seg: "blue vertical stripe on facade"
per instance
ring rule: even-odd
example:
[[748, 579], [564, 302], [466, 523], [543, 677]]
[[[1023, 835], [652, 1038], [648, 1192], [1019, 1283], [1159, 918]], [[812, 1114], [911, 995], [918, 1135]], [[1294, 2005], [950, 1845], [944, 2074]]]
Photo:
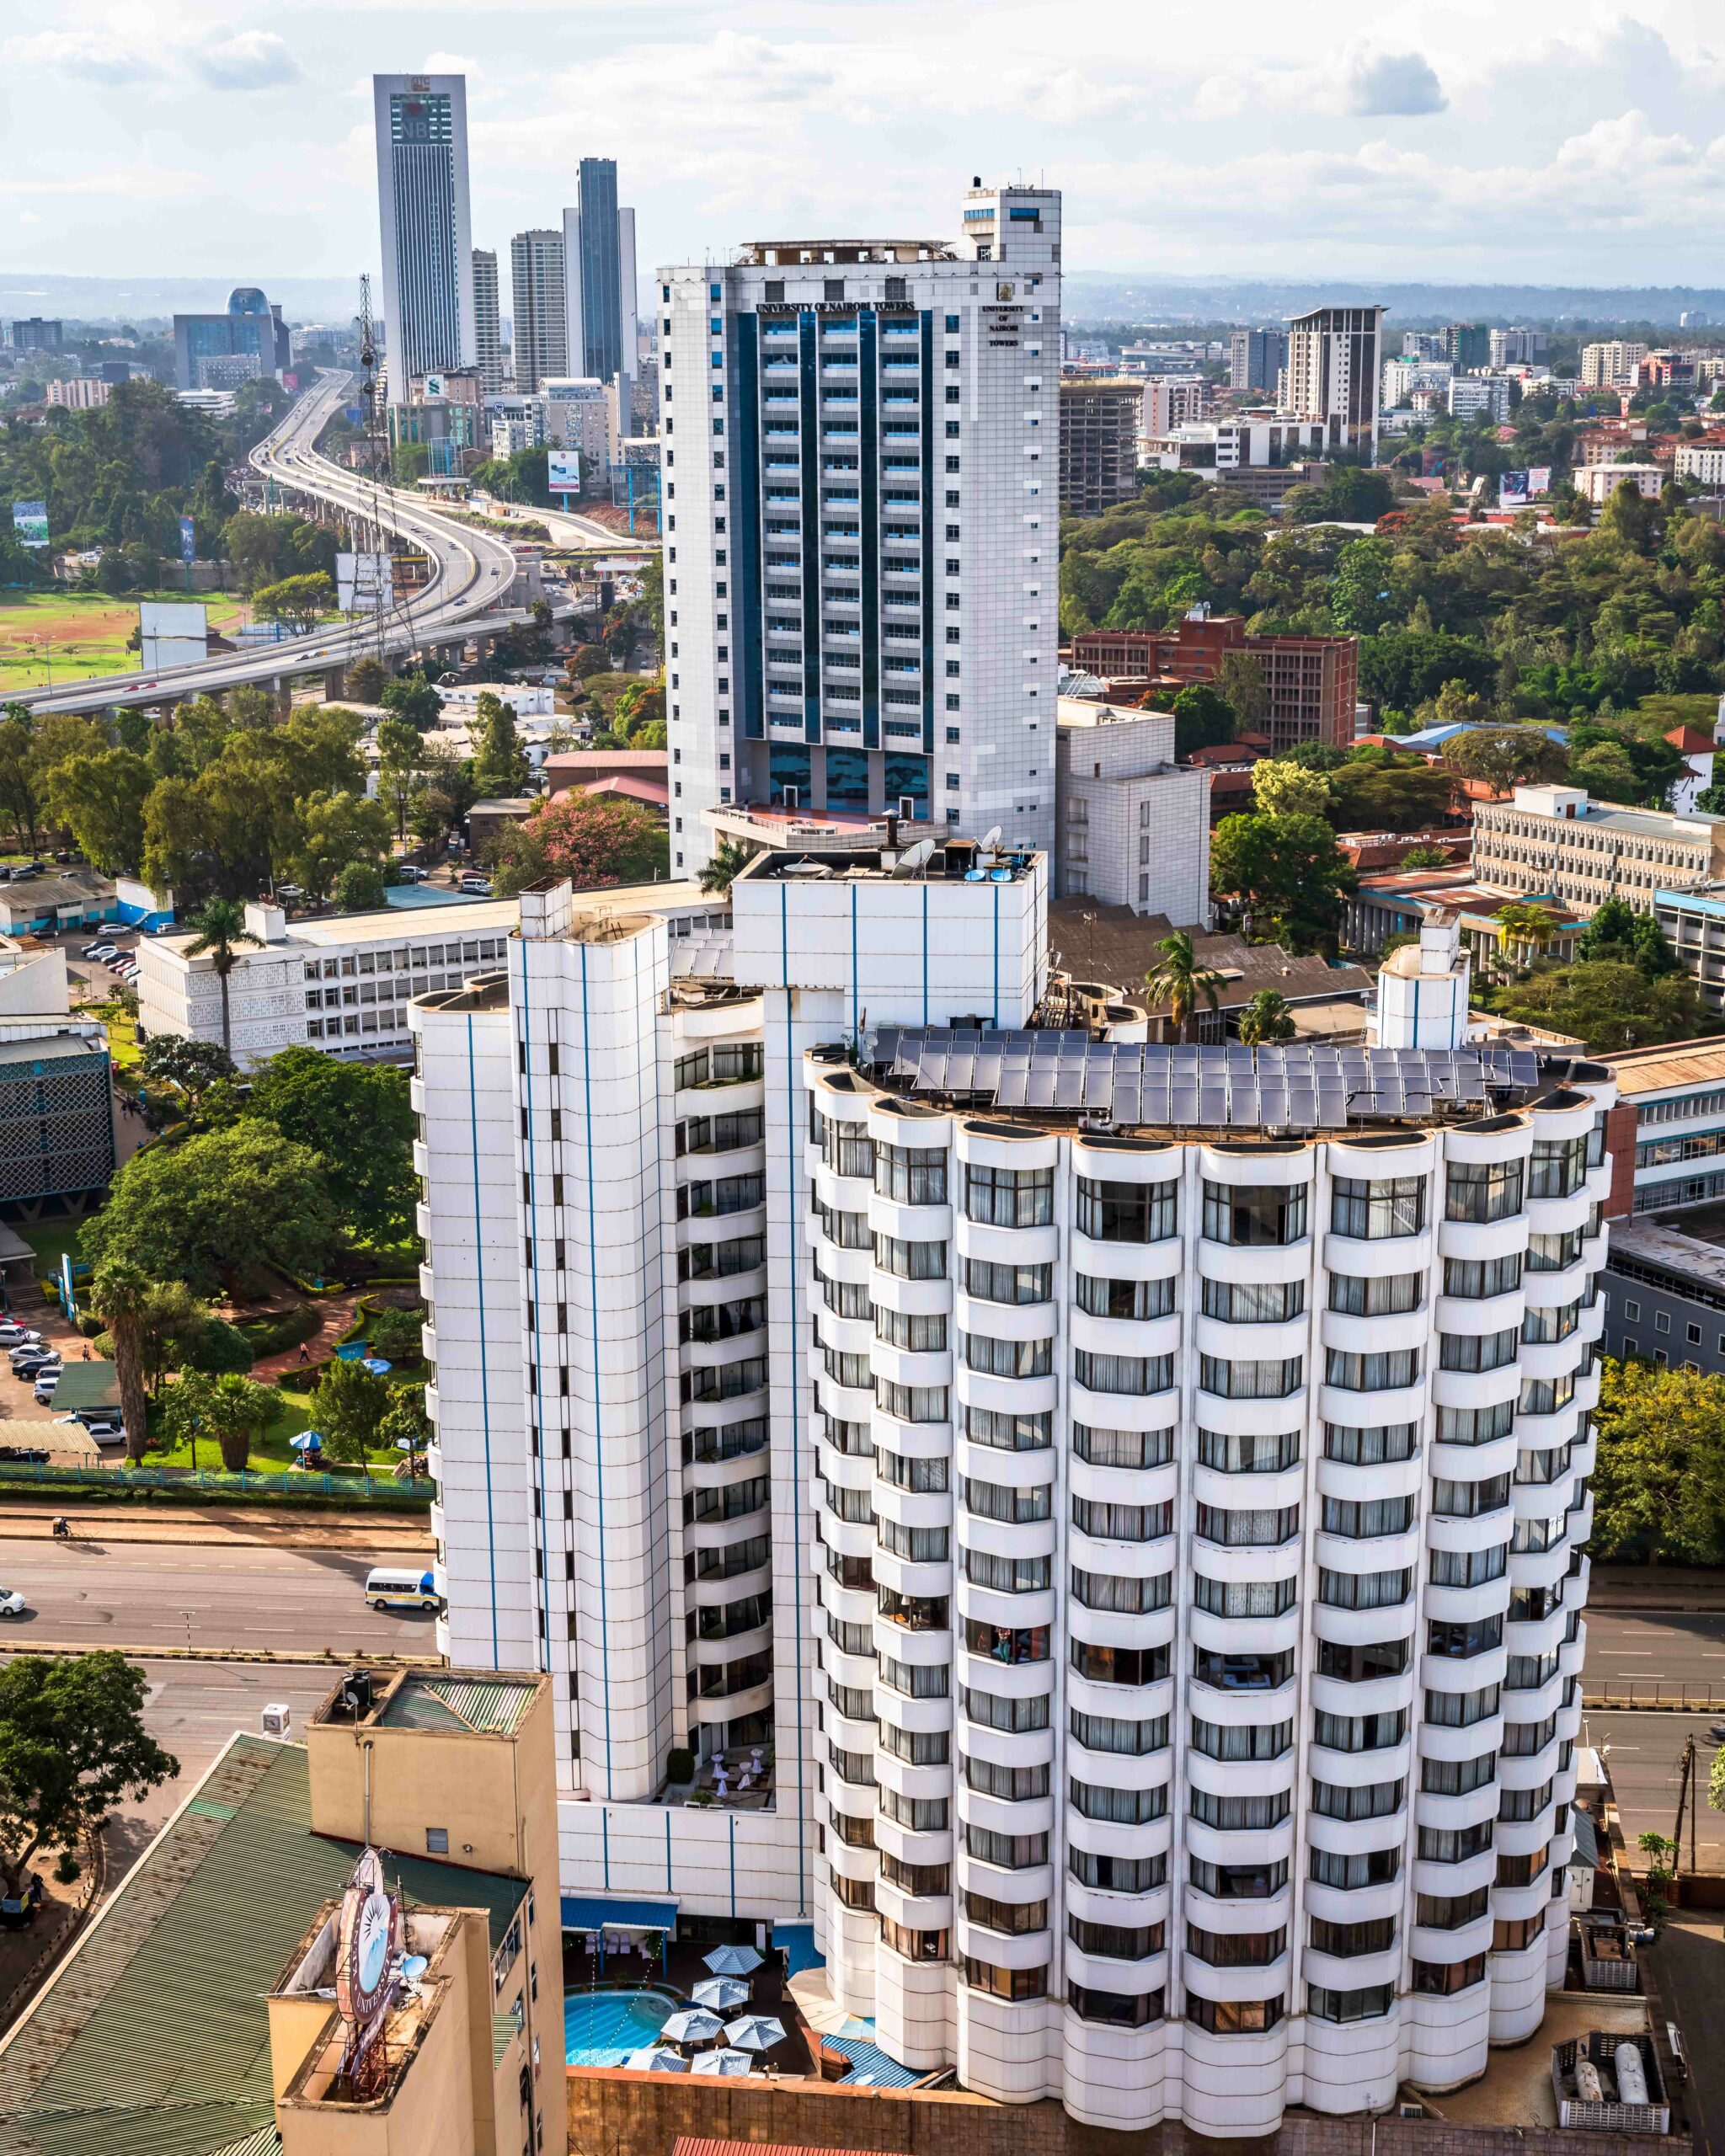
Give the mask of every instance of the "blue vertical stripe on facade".
[[762, 585], [765, 570], [762, 547], [760, 376], [757, 318], [750, 313], [735, 318], [737, 341], [734, 455], [731, 492], [735, 543], [731, 551], [737, 601], [739, 646], [740, 653], [739, 712], [741, 738], [757, 740], [764, 737], [764, 662], [762, 623]]
[[798, 315], [799, 413], [803, 585], [804, 739], [811, 744], [820, 741], [820, 613], [821, 601], [820, 482], [821, 454], [817, 317], [806, 309]]
[[858, 310], [859, 349], [859, 481], [862, 590], [862, 739], [865, 750], [880, 748], [880, 575], [878, 316], [872, 307]]
[[[933, 366], [933, 314], [930, 309], [921, 313], [921, 483], [923, 753], [932, 757], [934, 747], [934, 624], [936, 611], [934, 517], [934, 472], [935, 451], [933, 429], [935, 372]], [[932, 773], [929, 815], [933, 814]]]

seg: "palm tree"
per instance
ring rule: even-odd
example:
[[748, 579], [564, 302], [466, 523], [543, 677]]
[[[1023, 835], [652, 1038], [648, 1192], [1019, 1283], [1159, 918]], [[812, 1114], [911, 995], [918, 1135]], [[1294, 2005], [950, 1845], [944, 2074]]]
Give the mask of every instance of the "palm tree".
[[1296, 1029], [1292, 1012], [1280, 993], [1268, 989], [1258, 991], [1242, 1009], [1238, 1022], [1238, 1038], [1243, 1045], [1254, 1046], [1294, 1038]]
[[710, 895], [729, 896], [734, 880], [753, 857], [755, 849], [740, 839], [727, 839], [718, 847], [699, 874], [701, 891]]
[[231, 1026], [228, 980], [236, 962], [236, 946], [242, 944], [263, 948], [262, 939], [245, 928], [245, 907], [238, 900], [212, 897], [191, 920], [190, 925], [197, 933], [186, 948], [189, 958], [211, 953], [220, 985], [222, 1002], [222, 1039], [224, 1050], [231, 1054]]
[[141, 1462], [146, 1449], [145, 1351], [150, 1309], [157, 1286], [138, 1266], [115, 1259], [97, 1267], [89, 1290], [90, 1303], [108, 1329], [112, 1342], [128, 1460]]
[[1558, 926], [1555, 918], [1544, 906], [1528, 901], [1511, 901], [1498, 908], [1494, 915], [1499, 956], [1507, 958], [1512, 945], [1538, 958], [1550, 944]]
[[1189, 932], [1177, 930], [1155, 946], [1162, 962], [1146, 975], [1145, 987], [1151, 1006], [1166, 1005], [1178, 1039], [1187, 1041], [1201, 997], [1212, 1012], [1219, 1008], [1218, 991], [1223, 985], [1223, 976], [1199, 964]]

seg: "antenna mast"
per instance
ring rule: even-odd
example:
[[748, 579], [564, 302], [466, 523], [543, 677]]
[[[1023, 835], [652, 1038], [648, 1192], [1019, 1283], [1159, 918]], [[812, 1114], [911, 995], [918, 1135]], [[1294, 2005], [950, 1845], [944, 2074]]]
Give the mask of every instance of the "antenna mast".
[[[377, 491], [380, 466], [387, 472], [387, 435], [380, 426], [380, 402], [377, 376], [377, 355], [369, 273], [361, 273], [359, 331], [361, 396], [371, 512], [368, 523], [357, 536], [360, 558], [369, 556], [374, 566], [378, 556], [390, 552], [379, 510]], [[375, 654], [381, 663], [385, 660], [383, 608], [374, 604], [372, 626]]]

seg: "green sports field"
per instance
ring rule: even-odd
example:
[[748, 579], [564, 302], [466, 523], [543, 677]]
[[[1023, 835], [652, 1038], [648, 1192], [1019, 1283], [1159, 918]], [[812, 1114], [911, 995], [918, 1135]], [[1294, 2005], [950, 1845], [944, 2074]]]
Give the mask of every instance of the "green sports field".
[[0, 696], [22, 689], [74, 684], [94, 677], [134, 670], [139, 660], [126, 642], [137, 627], [139, 597], [172, 600], [201, 600], [208, 605], [210, 627], [224, 632], [245, 619], [244, 604], [232, 594], [192, 594], [169, 590], [147, 595], [130, 594], [122, 598], [63, 590], [26, 592], [0, 590]]

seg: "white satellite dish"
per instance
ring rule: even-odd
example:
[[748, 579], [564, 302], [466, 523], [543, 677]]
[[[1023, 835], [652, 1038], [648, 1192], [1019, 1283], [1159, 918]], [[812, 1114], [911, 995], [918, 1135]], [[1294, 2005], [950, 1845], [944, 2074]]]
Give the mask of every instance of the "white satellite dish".
[[935, 841], [926, 839], [911, 845], [901, 856], [891, 873], [895, 878], [913, 876], [925, 867], [935, 851]]
[[1001, 827], [997, 825], [991, 828], [980, 842], [980, 849], [985, 851], [995, 851], [999, 849], [1002, 835]]

